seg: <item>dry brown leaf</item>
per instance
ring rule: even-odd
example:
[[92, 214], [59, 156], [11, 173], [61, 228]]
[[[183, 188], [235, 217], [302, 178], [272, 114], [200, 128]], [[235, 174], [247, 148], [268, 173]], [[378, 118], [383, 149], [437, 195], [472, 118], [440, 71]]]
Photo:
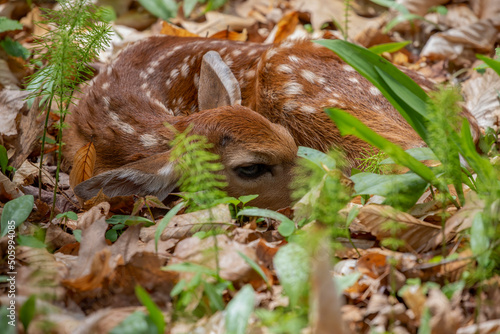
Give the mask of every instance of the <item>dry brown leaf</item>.
[[293, 11], [283, 16], [277, 24], [277, 29], [276, 34], [274, 39], [274, 43], [279, 43], [284, 40], [294, 32], [298, 24], [299, 20], [299, 11]]
[[484, 128], [490, 127], [496, 130], [500, 128], [500, 104], [498, 100], [498, 93], [500, 90], [500, 77], [491, 69], [487, 69], [485, 73], [481, 75], [474, 73], [472, 78], [466, 81], [462, 86], [462, 90], [467, 108], [477, 120], [479, 125]]
[[227, 30], [220, 31], [216, 33], [209, 37], [212, 38], [223, 39], [235, 41], [247, 41], [248, 37], [248, 33], [246, 28], [240, 33], [233, 31]]
[[457, 330], [456, 334], [475, 334], [479, 333], [482, 334], [498, 334], [500, 331], [500, 319], [495, 319], [497, 320], [492, 320], [479, 323], [481, 324], [476, 324], [460, 328]]
[[6, 203], [7, 202], [14, 199], [24, 195], [9, 178], [2, 173], [0, 173], [0, 202]]
[[497, 0], [470, 0], [470, 4], [472, 7], [476, 15], [481, 19], [495, 18], [498, 19], [500, 15], [500, 2]]
[[[462, 57], [474, 56], [473, 51], [489, 53], [493, 48], [498, 31], [494, 26], [491, 20], [480, 20], [470, 25], [461, 27], [456, 29], [451, 29], [445, 32], [435, 34], [428, 40], [421, 53], [421, 56], [436, 60], [448, 58], [452, 60]], [[467, 50], [469, 53], [463, 53]]]
[[452, 309], [450, 302], [446, 296], [438, 289], [431, 289], [425, 304], [428, 307], [431, 314], [431, 318], [430, 322], [432, 334], [455, 333], [462, 323], [464, 318], [462, 310], [458, 308]]
[[[434, 243], [429, 243], [429, 239], [431, 239], [441, 232], [441, 228], [417, 219], [407, 213], [398, 211], [389, 206], [377, 205], [367, 205], [361, 209], [358, 216], [360, 224], [364, 226], [366, 230], [375, 236], [378, 240], [382, 240], [386, 238], [393, 237], [404, 241], [405, 245], [401, 247], [404, 250], [413, 250], [419, 252], [426, 252], [434, 247]], [[384, 228], [384, 224], [394, 222], [401, 224], [405, 227], [394, 233]], [[452, 235], [447, 235], [447, 240], [451, 239]]]
[[161, 34], [165, 35], [183, 37], [199, 37], [199, 35], [189, 32], [189, 31], [182, 28], [176, 26], [166, 21], [162, 21], [162, 28], [160, 32]]
[[[242, 253], [254, 261], [257, 261], [256, 252], [254, 248], [248, 245], [238, 243], [231, 240], [225, 235], [218, 235], [213, 237], [202, 239], [195, 237], [188, 238], [181, 241], [177, 244], [171, 263], [189, 262], [199, 264], [214, 269], [216, 268], [216, 260], [219, 260], [219, 273], [221, 278], [234, 282], [249, 282], [258, 279], [258, 275], [242, 257], [238, 253]], [[181, 278], [193, 275], [190, 273], [184, 276], [185, 273], [181, 273]], [[214, 255], [217, 251], [217, 257]]]
[[401, 1], [397, 1], [406, 8], [412, 13], [417, 15], [424, 16], [428, 11], [431, 7], [436, 6], [442, 5], [448, 2], [448, 0], [399, 0]]
[[380, 254], [376, 253], [369, 253], [359, 258], [357, 262], [357, 268], [359, 272], [373, 278], [377, 278], [384, 274], [388, 272], [389, 266], [385, 255]]
[[[16, 120], [18, 113], [21, 112], [25, 104], [25, 99], [28, 94], [26, 91], [21, 91], [17, 89], [5, 89], [0, 92], [0, 135], [5, 136], [10, 136], [17, 135], [18, 131], [17, 132]], [[0, 72], [2, 72], [1, 61], [0, 59]], [[6, 85], [0, 81], [0, 85]], [[2, 75], [0, 73], [0, 78]]]
[[114, 268], [111, 267], [110, 264], [111, 253], [109, 249], [102, 249], [102, 250], [91, 255], [90, 254], [91, 262], [90, 266], [88, 269], [88, 273], [82, 276], [77, 276], [76, 278], [72, 279], [63, 280], [62, 284], [74, 291], [83, 292], [97, 289], [102, 287], [103, 281], [112, 273]]
[[75, 154], [73, 161], [73, 167], [70, 174], [70, 186], [73, 188], [82, 182], [89, 179], [93, 176], [94, 168], [96, 160], [96, 150], [94, 145], [91, 141], [78, 150]]
[[408, 307], [415, 315], [415, 319], [420, 319], [424, 310], [425, 304], [427, 298], [422, 287], [419, 285], [412, 285], [407, 288], [399, 292], [399, 293]]
[[213, 11], [206, 13], [206, 22], [200, 23], [193, 22], [189, 21], [179, 20], [183, 27], [189, 31], [200, 36], [210, 36], [220, 31], [227, 29], [234, 31], [241, 31], [246, 28], [247, 29], [256, 23], [256, 20], [252, 18], [244, 18], [226, 14], [219, 13], [219, 12]]
[[[222, 204], [213, 208], [180, 215], [173, 217], [161, 235], [161, 240], [167, 240], [172, 238], [177, 239], [183, 239], [191, 236], [198, 231], [206, 231], [215, 228], [226, 230], [235, 227], [232, 223], [231, 217], [228, 205]], [[141, 239], [147, 242], [150, 238], [154, 238], [155, 231], [157, 226], [152, 226], [148, 228], [145, 228], [141, 235]]]

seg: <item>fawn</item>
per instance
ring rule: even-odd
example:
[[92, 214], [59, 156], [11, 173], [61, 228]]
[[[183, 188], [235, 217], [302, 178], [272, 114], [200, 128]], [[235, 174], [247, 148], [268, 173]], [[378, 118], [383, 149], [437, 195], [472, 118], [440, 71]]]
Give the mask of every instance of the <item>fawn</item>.
[[[287, 186], [296, 145], [311, 147], [323, 151], [333, 146], [344, 151], [349, 166], [355, 166], [365, 150], [371, 149], [368, 144], [352, 136], [341, 137], [339, 131], [323, 110], [327, 107], [341, 108], [353, 114], [379, 134], [406, 149], [426, 145], [423, 141], [375, 87], [331, 51], [319, 45], [306, 41], [286, 41], [277, 45], [270, 45], [187, 37], [155, 36], [133, 44], [120, 53], [118, 59], [95, 78], [70, 118], [71, 128], [66, 133], [66, 155], [70, 160], [77, 149], [93, 139], [97, 150], [96, 176], [75, 187], [76, 194], [85, 199], [92, 197], [101, 189], [112, 195], [135, 193], [146, 193], [164, 196], [175, 187], [176, 179], [168, 162], [168, 141], [174, 136], [162, 124], [166, 122], [182, 130], [188, 122], [196, 124], [194, 130], [207, 135], [221, 157], [229, 183], [228, 190], [230, 195], [257, 193], [260, 197], [250, 204], [274, 208], [279, 207], [289, 200]], [[417, 74], [407, 71], [410, 76], [425, 89], [431, 89], [432, 84]], [[464, 111], [471, 123], [472, 132], [478, 133], [477, 124], [471, 115]], [[137, 175], [136, 170], [147, 172], [147, 177], [142, 178]], [[269, 131], [258, 131], [265, 126]], [[166, 185], [157, 185], [162, 180]]]

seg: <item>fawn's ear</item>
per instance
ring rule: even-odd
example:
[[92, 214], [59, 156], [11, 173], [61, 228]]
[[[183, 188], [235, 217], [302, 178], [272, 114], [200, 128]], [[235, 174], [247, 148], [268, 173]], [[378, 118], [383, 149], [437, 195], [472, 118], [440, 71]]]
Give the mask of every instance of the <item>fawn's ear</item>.
[[174, 190], [177, 184], [178, 178], [174, 170], [174, 164], [168, 160], [169, 152], [154, 155], [116, 169], [105, 172], [80, 183], [74, 189], [74, 193], [85, 201], [95, 197], [102, 188], [104, 194], [109, 197], [132, 195], [137, 195], [141, 196], [152, 195], [162, 200], [167, 197], [168, 194]]
[[237, 80], [227, 65], [216, 51], [208, 51], [203, 57], [200, 71], [200, 75], [198, 91], [198, 101], [199, 109], [202, 110], [212, 109], [223, 106], [228, 106], [237, 104], [241, 104], [241, 92], [239, 84]]

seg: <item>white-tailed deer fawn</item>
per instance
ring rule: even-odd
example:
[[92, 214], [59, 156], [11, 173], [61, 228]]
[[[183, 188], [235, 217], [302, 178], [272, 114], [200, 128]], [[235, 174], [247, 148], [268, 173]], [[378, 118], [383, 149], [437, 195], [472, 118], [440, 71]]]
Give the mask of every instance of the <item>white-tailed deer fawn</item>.
[[[287, 185], [297, 144], [324, 151], [333, 146], [343, 150], [350, 165], [355, 166], [369, 145], [353, 136], [343, 137], [323, 110], [327, 107], [337, 107], [350, 112], [378, 133], [406, 149], [425, 145], [423, 141], [375, 87], [328, 49], [307, 41], [285, 42], [278, 45], [267, 45], [219, 40], [157, 36], [135, 43], [123, 51], [115, 62], [96, 77], [69, 119], [70, 128], [66, 133], [66, 156], [71, 159], [77, 149], [92, 140], [97, 150], [96, 176], [76, 187], [75, 192], [84, 199], [90, 198], [102, 188], [109, 195], [136, 194], [153, 194], [163, 197], [174, 188], [176, 180], [168, 160], [168, 143], [174, 135], [162, 124], [168, 122], [181, 131], [190, 123], [194, 124], [194, 131], [206, 135], [215, 146], [214, 151], [220, 155], [228, 178], [228, 191], [230, 195], [251, 194], [256, 193], [260, 195], [253, 205], [274, 208], [289, 204]], [[410, 73], [411, 77], [421, 85], [431, 87], [428, 81]], [[477, 132], [477, 126], [472, 117], [466, 114]]]

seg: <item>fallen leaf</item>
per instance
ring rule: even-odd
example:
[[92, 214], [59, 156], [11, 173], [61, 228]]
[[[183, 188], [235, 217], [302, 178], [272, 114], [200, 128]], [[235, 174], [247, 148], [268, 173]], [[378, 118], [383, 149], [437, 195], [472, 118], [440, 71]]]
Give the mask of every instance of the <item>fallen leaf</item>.
[[[399, 248], [408, 250], [408, 248], [417, 252], [424, 252], [434, 248], [434, 244], [428, 241], [441, 233], [441, 228], [417, 219], [407, 213], [398, 211], [389, 206], [377, 205], [367, 205], [361, 209], [358, 216], [360, 224], [364, 226], [366, 230], [375, 236], [378, 240], [382, 240], [386, 238], [393, 237], [405, 242], [405, 245]], [[389, 222], [396, 222], [404, 227], [393, 233], [383, 227]], [[452, 235], [447, 235], [447, 240], [451, 239]]]
[[430, 289], [428, 297], [425, 304], [429, 309], [431, 316], [430, 325], [432, 334], [455, 333], [462, 324], [464, 317], [461, 309], [458, 308], [452, 309], [450, 302], [446, 296], [438, 289]]
[[248, 37], [248, 33], [246, 28], [240, 33], [233, 31], [227, 30], [220, 31], [216, 33], [209, 37], [212, 38], [223, 39], [235, 41], [247, 41]]
[[185, 29], [176, 26], [166, 21], [162, 21], [162, 28], [160, 32], [161, 34], [166, 35], [182, 37], [199, 37], [199, 35], [192, 33]]
[[75, 154], [73, 160], [73, 167], [70, 174], [70, 186], [73, 188], [82, 182], [89, 179], [93, 176], [94, 168], [96, 160], [96, 150], [94, 145], [91, 141], [78, 150]]
[[277, 29], [274, 40], [274, 43], [279, 43], [284, 40], [294, 32], [298, 24], [299, 20], [299, 11], [293, 11], [285, 15], [284, 15], [276, 25]]

